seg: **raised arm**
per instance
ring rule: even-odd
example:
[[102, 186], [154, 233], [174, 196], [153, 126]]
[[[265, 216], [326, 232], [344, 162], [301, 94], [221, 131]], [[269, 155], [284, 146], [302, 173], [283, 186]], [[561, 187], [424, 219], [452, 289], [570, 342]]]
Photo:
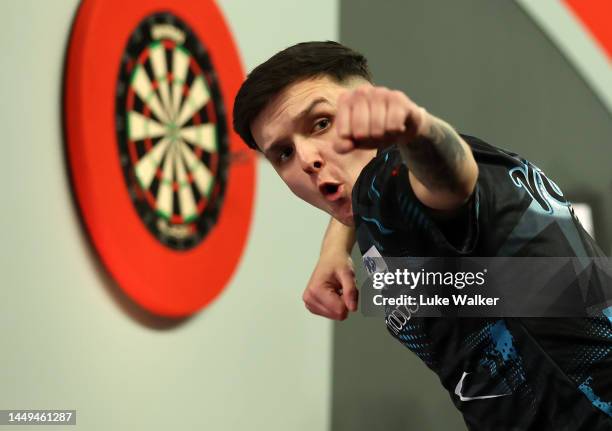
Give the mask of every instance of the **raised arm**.
[[422, 132], [412, 139], [399, 145], [399, 151], [409, 170], [409, 181], [416, 196], [424, 205], [435, 210], [446, 211], [451, 211], [463, 205], [473, 192], [478, 176], [478, 168], [470, 148], [454, 129], [444, 121], [422, 110], [423, 120]]
[[416, 196], [424, 205], [432, 209], [434, 214], [452, 214], [465, 203], [473, 191], [478, 177], [478, 168], [470, 148], [450, 125], [429, 113], [406, 96], [403, 92], [382, 87], [376, 87], [368, 84], [345, 92], [339, 97], [336, 130], [341, 139], [335, 149], [340, 152], [352, 151], [355, 147], [376, 148], [396, 144], [409, 170], [409, 180]]
[[340, 254], [345, 253], [350, 255], [355, 242], [355, 235], [354, 228], [345, 225], [333, 218], [331, 218], [324, 236], [320, 252], [321, 255], [328, 254]]
[[347, 316], [349, 311], [356, 311], [358, 302], [358, 292], [356, 288], [352, 261], [350, 255], [355, 240], [354, 229], [343, 224], [331, 218], [323, 240], [319, 259], [306, 288], [303, 295], [303, 299], [306, 307], [312, 313], [336, 320], [344, 320]]

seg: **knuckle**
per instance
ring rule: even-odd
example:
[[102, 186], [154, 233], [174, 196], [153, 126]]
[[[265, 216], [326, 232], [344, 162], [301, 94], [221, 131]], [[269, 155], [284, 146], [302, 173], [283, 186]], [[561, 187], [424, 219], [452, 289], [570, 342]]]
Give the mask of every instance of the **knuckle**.
[[369, 103], [367, 102], [371, 97], [370, 91], [366, 88], [361, 87], [361, 88], [356, 89], [353, 96], [353, 100], [357, 103]]
[[353, 97], [353, 104], [354, 106], [363, 107], [367, 106], [368, 102], [366, 96], [360, 92]]
[[348, 313], [346, 309], [343, 310], [336, 313], [336, 319], [340, 321], [344, 321], [348, 316]]
[[401, 132], [403, 128], [398, 124], [394, 124], [389, 127], [388, 130], [391, 133], [399, 133]]
[[401, 122], [402, 124], [404, 120], [408, 115], [408, 110], [403, 107], [399, 106], [392, 110], [390, 114], [390, 120], [392, 124], [398, 126]]
[[344, 94], [344, 100], [347, 102], [351, 101], [355, 98], [357, 94], [357, 90], [355, 89], [351, 89], [353, 90], [348, 91], [345, 93]]
[[353, 137], [359, 140], [361, 140], [367, 138], [367, 133], [363, 130], [359, 129], [355, 129], [353, 132]]
[[382, 138], [384, 136], [384, 132], [382, 129], [376, 128], [377, 129], [372, 129], [371, 134], [372, 137], [378, 139]]
[[353, 270], [349, 268], [346, 268], [344, 272], [345, 277], [352, 282], [354, 282], [355, 276], [355, 274]]
[[374, 95], [381, 99], [384, 99], [387, 95], [389, 92], [389, 90], [385, 87], [376, 87], [374, 91]]
[[391, 96], [393, 99], [394, 100], [398, 102], [407, 102], [408, 100], [407, 96], [402, 92], [398, 90], [394, 90], [392, 91], [391, 92]]

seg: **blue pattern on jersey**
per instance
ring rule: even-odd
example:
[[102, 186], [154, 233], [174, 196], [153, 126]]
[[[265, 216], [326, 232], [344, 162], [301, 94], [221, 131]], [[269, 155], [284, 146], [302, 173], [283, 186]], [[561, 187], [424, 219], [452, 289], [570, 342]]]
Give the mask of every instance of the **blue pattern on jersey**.
[[406, 220], [409, 227], [413, 227], [415, 220], [419, 228], [422, 227], [418, 221], [416, 221], [415, 217], [420, 215], [418, 211], [417, 207], [412, 200], [405, 195], [400, 198], [400, 209]]
[[399, 204], [401, 212], [409, 227], [421, 229], [429, 229], [428, 220], [415, 202], [410, 198], [406, 195], [402, 195]]
[[612, 418], [612, 403], [604, 401], [594, 392], [591, 386], [592, 381], [592, 377], [589, 376], [581, 385], [580, 383], [579, 389], [582, 391], [595, 407], [599, 409], [605, 413]]
[[568, 376], [578, 385], [586, 379], [593, 364], [597, 363], [609, 356], [612, 352], [612, 346], [609, 341], [612, 341], [612, 322], [603, 318], [584, 319], [584, 332], [591, 340], [600, 340], [600, 342], [592, 343], [582, 343], [570, 346], [574, 352], [571, 364], [567, 372]]
[[376, 179], [376, 175], [374, 175], [372, 180], [371, 183], [370, 188], [368, 191], [368, 197], [372, 200], [374, 200], [370, 192], [374, 192], [374, 193], [379, 200], [380, 198], [380, 192], [377, 190], [376, 189], [374, 183]]
[[600, 396], [596, 394], [592, 386], [594, 380], [590, 372], [594, 364], [601, 363], [602, 360], [609, 357], [612, 352], [612, 346], [609, 341], [612, 341], [612, 306], [603, 310], [603, 315], [607, 318], [593, 318], [585, 320], [585, 333], [590, 339], [602, 341], [598, 343], [580, 344], [574, 347], [575, 353], [572, 361], [572, 365], [567, 374], [577, 385], [595, 407], [612, 417], [612, 403], [604, 400]]
[[482, 367], [488, 371], [491, 377], [499, 381], [500, 389], [517, 394], [531, 394], [531, 390], [527, 384], [526, 377], [523, 365], [522, 360], [515, 347], [513, 338], [503, 319], [486, 324], [483, 328], [467, 337], [464, 341], [464, 346], [471, 351], [475, 351], [480, 357], [478, 362]]
[[612, 306], [603, 310], [603, 314], [607, 317], [610, 323], [612, 324]]
[[500, 320], [490, 327], [489, 331], [494, 344], [494, 348], [502, 357], [504, 362], [507, 362], [511, 360], [517, 360], [518, 356], [513, 344], [513, 339], [505, 324], [502, 320]]
[[[399, 340], [404, 346], [408, 348], [414, 353], [429, 367], [433, 367], [434, 363], [431, 348], [431, 343], [428, 335], [424, 330], [422, 323], [412, 323], [408, 320], [399, 333], [393, 333], [387, 322], [387, 328], [391, 334]], [[390, 310], [386, 309], [387, 318], [389, 318], [388, 311]], [[420, 342], [415, 342], [417, 340]]]
[[367, 222], [374, 223], [382, 234], [388, 235], [394, 232], [394, 230], [384, 227], [378, 220], [374, 218], [370, 218], [362, 216], [361, 215], [361, 219]]

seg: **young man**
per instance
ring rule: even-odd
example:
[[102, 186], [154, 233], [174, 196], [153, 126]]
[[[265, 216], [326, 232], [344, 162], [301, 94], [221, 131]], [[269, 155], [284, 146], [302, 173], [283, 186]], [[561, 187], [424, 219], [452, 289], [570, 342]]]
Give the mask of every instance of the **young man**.
[[[458, 134], [453, 128], [410, 100], [404, 93], [373, 85], [364, 56], [334, 42], [307, 42], [287, 48], [253, 70], [239, 91], [234, 105], [234, 127], [249, 147], [262, 152], [294, 194], [333, 217], [323, 242], [320, 260], [302, 297], [311, 313], [341, 320], [357, 308], [357, 295], [349, 255], [356, 235], [362, 255], [373, 249], [382, 256], [604, 256], [593, 241], [583, 230], [561, 192], [538, 168], [516, 155], [489, 145], [476, 138]], [[390, 333], [418, 355], [440, 378], [470, 429], [612, 430], [612, 318], [572, 319], [552, 319], [418, 318], [404, 315]]]

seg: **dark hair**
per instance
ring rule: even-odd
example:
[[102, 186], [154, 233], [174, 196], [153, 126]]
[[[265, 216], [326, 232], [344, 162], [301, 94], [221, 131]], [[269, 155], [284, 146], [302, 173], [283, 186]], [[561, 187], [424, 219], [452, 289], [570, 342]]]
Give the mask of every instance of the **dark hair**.
[[301, 80], [321, 76], [328, 76], [340, 84], [348, 78], [357, 76], [362, 77], [371, 82], [371, 77], [366, 58], [362, 55], [336, 42], [327, 41], [325, 42], [305, 42], [294, 45], [279, 52], [252, 70], [240, 88], [235, 99], [233, 113], [233, 125], [234, 129], [251, 149], [259, 150], [250, 130], [251, 123], [270, 101], [271, 99], [289, 85]]

